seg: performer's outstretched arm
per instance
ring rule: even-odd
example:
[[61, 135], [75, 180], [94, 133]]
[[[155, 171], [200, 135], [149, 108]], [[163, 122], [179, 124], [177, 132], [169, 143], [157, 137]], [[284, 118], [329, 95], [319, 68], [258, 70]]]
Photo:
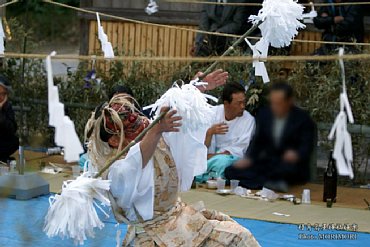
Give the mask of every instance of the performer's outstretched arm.
[[[175, 116], [177, 112], [176, 109], [168, 112], [164, 118], [155, 126], [149, 131], [143, 139], [140, 144], [141, 153], [142, 157], [142, 161], [143, 169], [147, 165], [153, 154], [161, 137], [162, 133], [167, 132], [179, 132], [179, 128], [181, 124], [180, 120], [183, 119], [179, 116]], [[161, 111], [166, 111], [169, 109], [163, 108]]]

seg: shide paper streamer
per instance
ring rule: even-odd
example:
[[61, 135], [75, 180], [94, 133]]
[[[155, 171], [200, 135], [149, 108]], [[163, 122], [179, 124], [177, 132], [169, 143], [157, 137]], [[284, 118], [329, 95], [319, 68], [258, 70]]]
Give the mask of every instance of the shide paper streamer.
[[104, 223], [100, 220], [96, 211], [95, 206], [104, 213], [106, 217], [110, 217], [94, 200], [100, 201], [102, 205], [110, 206], [110, 201], [106, 196], [110, 186], [110, 181], [99, 178], [92, 178], [88, 172], [86, 172], [75, 180], [70, 180], [63, 183], [62, 191], [60, 195], [51, 196], [49, 199], [50, 206], [47, 214], [45, 218], [44, 231], [48, 237], [53, 237], [58, 236], [62, 238], [69, 238], [73, 239], [75, 244], [83, 244], [87, 237], [94, 237], [94, 229], [97, 228], [101, 229], [104, 227]]
[[[351, 136], [347, 129], [347, 119], [350, 123], [354, 123], [354, 120], [350, 104], [348, 98], [346, 90], [345, 77], [345, 71], [343, 59], [340, 59], [339, 62], [341, 70], [342, 82], [342, 92], [340, 95], [340, 111], [336, 118], [328, 137], [329, 140], [333, 140], [335, 135], [335, 142], [334, 146], [333, 157], [336, 161], [337, 166], [338, 174], [344, 176], [349, 176], [352, 180], [354, 176], [352, 166], [353, 160], [353, 152], [352, 145]], [[344, 56], [344, 49], [340, 48], [339, 52], [339, 56]]]
[[51, 61], [51, 56], [55, 56], [56, 52], [52, 52], [46, 59], [46, 66], [48, 85], [48, 103], [49, 121], [49, 125], [55, 128], [55, 136], [54, 140], [57, 145], [64, 147], [64, 157], [65, 161], [70, 162], [74, 162], [79, 160], [79, 155], [84, 151], [80, 141], [75, 130], [74, 124], [68, 116], [65, 116], [64, 105], [60, 102], [59, 97], [59, 92], [58, 87], [54, 85]]
[[114, 53], [112, 45], [108, 40], [108, 36], [105, 33], [100, 21], [99, 13], [96, 13], [97, 18], [98, 32], [98, 38], [100, 41], [102, 50], [104, 54], [104, 58], [114, 58]]
[[317, 11], [316, 11], [313, 3], [311, 1], [310, 3], [311, 7], [311, 11], [308, 13], [303, 14], [303, 22], [305, 23], [309, 23], [313, 24], [314, 22], [313, 23], [313, 18], [317, 17], [318, 15]]
[[304, 7], [295, 0], [264, 0], [262, 7], [257, 16], [252, 14], [249, 19], [254, 25], [262, 22], [259, 26], [262, 36], [262, 38], [253, 46], [246, 38], [245, 40], [253, 52], [253, 56], [256, 60], [252, 63], [255, 70], [255, 76], [262, 76], [264, 83], [270, 82], [264, 62], [259, 61], [260, 57], [263, 59], [267, 57], [269, 46], [277, 48], [285, 47], [290, 45], [293, 39], [298, 33], [298, 29], [305, 28], [305, 25], [301, 23]]
[[155, 0], [150, 0], [146, 8], [145, 7], [145, 12], [149, 15], [151, 15], [159, 11], [158, 10], [159, 7]]
[[4, 43], [5, 37], [5, 33], [3, 27], [1, 17], [0, 20], [0, 55], [4, 55], [5, 47]]

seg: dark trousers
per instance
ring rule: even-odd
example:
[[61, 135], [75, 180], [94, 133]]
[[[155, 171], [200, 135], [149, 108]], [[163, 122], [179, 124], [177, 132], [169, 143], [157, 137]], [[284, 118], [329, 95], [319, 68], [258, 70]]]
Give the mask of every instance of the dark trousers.
[[284, 181], [291, 185], [296, 184], [302, 184], [307, 182], [309, 173], [303, 172], [303, 168], [302, 164], [293, 164], [287, 163], [277, 159], [273, 160], [266, 160], [253, 163], [250, 167], [243, 169], [239, 169], [232, 166], [225, 168], [225, 176], [227, 180], [236, 179], [240, 181], [240, 186], [250, 189], [261, 189], [267, 181]]
[[228, 48], [228, 45], [230, 40], [226, 37], [219, 36], [215, 36], [209, 35], [211, 36], [206, 36], [206, 38], [196, 45], [195, 56], [207, 57], [208, 56], [214, 55], [219, 56], [223, 54]]
[[10, 156], [16, 152], [18, 150], [19, 146], [19, 142], [17, 137], [13, 138], [9, 139], [11, 140], [0, 140], [2, 141], [0, 144], [0, 161], [4, 162], [5, 163], [9, 160]]

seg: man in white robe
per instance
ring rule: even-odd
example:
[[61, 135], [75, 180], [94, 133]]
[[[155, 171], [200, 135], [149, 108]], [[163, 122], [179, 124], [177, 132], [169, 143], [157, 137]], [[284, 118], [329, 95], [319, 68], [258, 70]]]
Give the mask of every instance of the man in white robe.
[[237, 83], [229, 83], [225, 85], [222, 94], [222, 98], [223, 104], [217, 106], [213, 108], [214, 112], [214, 118], [213, 125], [208, 130], [206, 136], [205, 144], [208, 148], [208, 157], [207, 172], [201, 176], [197, 176], [197, 181], [204, 182], [209, 179], [209, 173], [216, 173], [217, 177], [224, 177], [224, 172], [225, 168], [231, 165], [236, 161], [243, 157], [253, 136], [255, 128], [255, 121], [253, 116], [245, 110], [245, 103], [246, 101], [245, 90], [243, 86]]

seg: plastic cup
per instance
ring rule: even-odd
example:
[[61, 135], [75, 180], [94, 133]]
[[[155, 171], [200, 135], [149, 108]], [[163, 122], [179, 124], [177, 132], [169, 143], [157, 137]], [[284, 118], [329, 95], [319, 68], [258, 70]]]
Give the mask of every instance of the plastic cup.
[[80, 173], [81, 169], [79, 165], [76, 165], [72, 166], [72, 173], [74, 178], [78, 177], [79, 175], [80, 177]]
[[308, 189], [304, 189], [302, 195], [302, 203], [305, 204], [309, 204], [311, 203], [310, 196], [310, 190]]
[[13, 160], [9, 162], [9, 166], [10, 170], [11, 173], [15, 173], [16, 171], [16, 166], [17, 164], [15, 160]]
[[224, 190], [225, 189], [225, 185], [226, 181], [224, 179], [220, 178], [218, 178], [217, 181], [217, 190]]
[[230, 189], [233, 191], [239, 186], [239, 182], [241, 181], [238, 180], [230, 180]]

